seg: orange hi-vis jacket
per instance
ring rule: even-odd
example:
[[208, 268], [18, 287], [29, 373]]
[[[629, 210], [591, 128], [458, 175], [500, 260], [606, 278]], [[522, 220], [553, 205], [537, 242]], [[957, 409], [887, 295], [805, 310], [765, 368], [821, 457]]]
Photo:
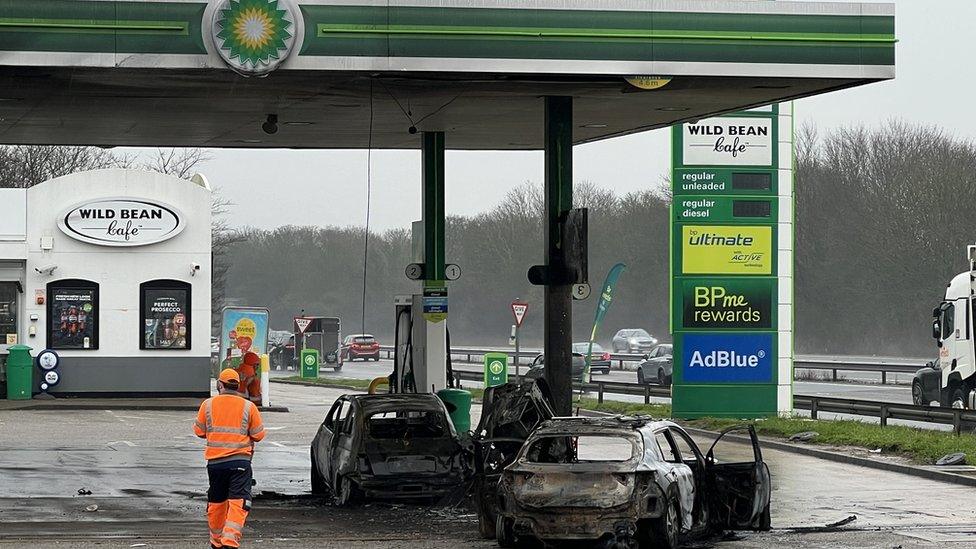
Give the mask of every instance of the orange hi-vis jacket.
[[205, 458], [208, 462], [225, 461], [232, 459], [250, 459], [253, 453], [253, 443], [262, 440], [265, 435], [264, 427], [259, 411], [254, 403], [234, 394], [220, 394], [204, 401], [200, 406], [194, 428], [194, 432], [198, 437], [206, 439]]

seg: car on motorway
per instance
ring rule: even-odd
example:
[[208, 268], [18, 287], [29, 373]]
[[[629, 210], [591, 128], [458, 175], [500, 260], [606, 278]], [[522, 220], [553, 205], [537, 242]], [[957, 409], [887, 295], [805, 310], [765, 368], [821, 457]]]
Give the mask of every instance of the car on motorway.
[[376, 395], [346, 394], [335, 400], [310, 445], [312, 494], [332, 494], [339, 505], [345, 505], [365, 499], [388, 501], [392, 499], [430, 499], [442, 497], [452, 492], [467, 478], [470, 467], [470, 454], [464, 450], [443, 402], [433, 394], [388, 394]]
[[[611, 368], [611, 354], [607, 352], [597, 343], [593, 343], [590, 361], [590, 370], [592, 374], [600, 374], [609, 375]], [[572, 351], [581, 355], [585, 358], [590, 346], [589, 342], [572, 343]]]
[[662, 386], [670, 386], [672, 381], [673, 367], [673, 344], [660, 344], [655, 347], [639, 365], [637, 371], [637, 382], [641, 384], [656, 383]]
[[650, 352], [659, 340], [642, 329], [621, 329], [612, 337], [611, 346], [614, 353], [631, 353], [638, 354]]
[[[557, 546], [566, 541], [603, 541], [603, 547], [675, 548], [683, 536], [728, 530], [770, 530], [771, 477], [752, 426], [736, 427], [722, 432], [704, 455], [692, 438], [676, 423], [645, 417], [559, 417], [543, 423], [530, 434], [513, 463], [504, 469], [498, 485], [496, 540], [501, 548], [541, 541], [548, 546]], [[715, 447], [731, 431], [746, 431], [751, 440], [752, 456], [742, 461], [721, 461], [715, 458]]]
[[380, 357], [380, 345], [376, 338], [370, 334], [353, 334], [345, 337], [341, 345], [340, 354], [343, 360], [347, 360], [351, 362], [358, 358], [365, 360], [370, 360], [379, 361]]
[[[912, 399], [914, 404], [918, 406], [930, 406], [935, 403], [938, 406], [953, 406], [953, 403], [943, 399], [948, 395], [943, 395], [942, 386], [942, 373], [938, 360], [928, 362], [923, 368], [916, 371], [913, 377], [912, 386]], [[957, 402], [956, 406], [960, 406]]]
[[[584, 383], [586, 365], [584, 355], [580, 353], [572, 352], [572, 380], [576, 383]], [[543, 378], [545, 373], [545, 356], [539, 353], [535, 358], [530, 366], [528, 371], [524, 374], [524, 378], [535, 380]]]

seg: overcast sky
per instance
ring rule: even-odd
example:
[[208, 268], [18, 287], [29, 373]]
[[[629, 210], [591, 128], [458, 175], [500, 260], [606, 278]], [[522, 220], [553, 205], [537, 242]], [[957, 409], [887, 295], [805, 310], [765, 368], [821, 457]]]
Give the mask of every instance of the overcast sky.
[[[976, 138], [973, 109], [971, 24], [976, 20], [976, 3], [969, 0], [897, 0], [896, 5], [897, 79], [800, 101], [796, 105], [797, 123], [812, 123], [824, 129], [853, 124], [876, 125], [890, 118], [941, 126], [965, 138]], [[366, 155], [365, 151], [242, 151], [213, 149], [212, 159], [200, 168], [232, 203], [231, 225], [271, 228], [283, 225], [362, 225], [365, 219]], [[469, 215], [483, 212], [499, 201], [509, 189], [525, 181], [542, 182], [542, 152], [446, 152], [447, 213]], [[668, 170], [669, 130], [659, 130], [576, 147], [574, 159], [575, 181], [588, 180], [621, 193], [657, 186]], [[372, 230], [405, 227], [420, 216], [420, 156], [418, 151], [374, 151], [372, 155]]]

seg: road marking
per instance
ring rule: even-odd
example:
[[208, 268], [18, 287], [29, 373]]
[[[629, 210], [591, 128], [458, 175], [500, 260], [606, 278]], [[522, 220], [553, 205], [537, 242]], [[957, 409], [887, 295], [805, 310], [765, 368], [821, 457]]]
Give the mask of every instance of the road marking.
[[269, 443], [275, 446], [282, 448], [286, 448], [288, 447], [283, 444], [278, 442], [273, 441], [269, 441]]

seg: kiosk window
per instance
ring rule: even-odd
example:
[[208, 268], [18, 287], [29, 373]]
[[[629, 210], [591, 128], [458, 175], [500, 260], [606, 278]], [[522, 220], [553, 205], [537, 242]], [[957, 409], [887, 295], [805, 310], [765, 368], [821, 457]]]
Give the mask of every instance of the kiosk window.
[[17, 343], [16, 339], [18, 334], [17, 311], [17, 305], [18, 287], [16, 282], [0, 282], [0, 345]]
[[99, 311], [98, 284], [90, 281], [72, 279], [52, 282], [47, 285], [48, 300], [47, 305], [47, 331], [48, 347], [52, 349], [98, 349], [98, 317]]
[[142, 283], [140, 287], [141, 330], [140, 349], [153, 350], [190, 350], [190, 341], [191, 289], [188, 283], [172, 280], [156, 280]]

